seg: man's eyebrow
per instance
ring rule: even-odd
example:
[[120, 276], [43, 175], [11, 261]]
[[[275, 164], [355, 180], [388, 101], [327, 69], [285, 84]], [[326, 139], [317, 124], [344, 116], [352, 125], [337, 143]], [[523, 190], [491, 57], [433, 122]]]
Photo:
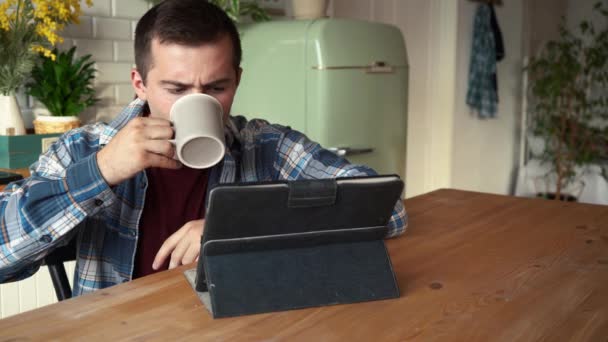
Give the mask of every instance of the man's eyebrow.
[[173, 85], [177, 87], [184, 87], [184, 88], [192, 86], [192, 84], [183, 83], [178, 81], [166, 80], [161, 80], [160, 83], [164, 85]]
[[232, 80], [229, 78], [222, 78], [203, 85], [204, 88], [221, 85], [222, 84], [230, 82]]
[[[188, 88], [193, 86], [193, 84], [170, 80], [162, 80], [159, 82], [163, 85], [170, 85], [182, 88]], [[203, 88], [205, 88], [219, 85], [228, 82], [232, 79], [228, 78], [222, 78], [203, 85]]]

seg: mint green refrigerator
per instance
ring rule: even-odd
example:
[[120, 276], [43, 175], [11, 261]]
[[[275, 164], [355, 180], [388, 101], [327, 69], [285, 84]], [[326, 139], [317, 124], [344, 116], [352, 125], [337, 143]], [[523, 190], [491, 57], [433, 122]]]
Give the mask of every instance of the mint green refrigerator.
[[290, 20], [251, 24], [240, 27], [243, 47], [243, 75], [231, 113], [245, 115], [248, 119], [262, 118], [271, 122], [289, 126], [304, 133], [310, 138], [352, 162], [370, 166], [382, 174], [397, 174], [404, 178], [405, 174], [407, 120], [408, 66], [406, 50], [403, 37], [399, 29], [391, 25], [346, 19], [322, 19], [318, 20]]

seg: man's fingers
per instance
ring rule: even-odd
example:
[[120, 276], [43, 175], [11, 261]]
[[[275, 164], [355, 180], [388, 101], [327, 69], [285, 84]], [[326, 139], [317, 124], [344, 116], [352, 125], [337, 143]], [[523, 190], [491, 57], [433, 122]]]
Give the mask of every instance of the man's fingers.
[[167, 258], [174, 248], [175, 247], [174, 243], [172, 243], [168, 240], [166, 240], [161, 247], [157, 253], [153, 262], [152, 268], [157, 271], [164, 263]]
[[157, 140], [165, 140], [173, 138], [174, 134], [174, 130], [172, 127], [168, 126], [152, 125], [154, 126], [147, 126], [142, 130], [143, 134], [146, 139]]
[[172, 126], [172, 125], [171, 121], [162, 118], [150, 117], [141, 117], [137, 119], [143, 124], [147, 126]]
[[189, 245], [189, 241], [187, 239], [183, 239], [183, 240], [179, 242], [171, 254], [171, 259], [169, 265], [169, 269], [172, 269], [180, 265], [182, 261], [182, 259], [184, 255], [188, 249]]
[[191, 241], [182, 241], [175, 249], [171, 255], [171, 260], [169, 265], [169, 269], [172, 269], [176, 267], [194, 262], [197, 258], [199, 254], [200, 250], [200, 245], [191, 243], [188, 243]]
[[182, 264], [188, 264], [197, 261], [198, 257], [200, 253], [200, 245], [198, 244], [190, 244], [187, 251], [186, 252], [182, 258], [181, 263]]
[[157, 253], [154, 260], [152, 267], [154, 270], [158, 270], [164, 263], [167, 258], [174, 250], [179, 242], [181, 238], [184, 233], [182, 230], [178, 230], [165, 241]]
[[148, 153], [146, 158], [148, 159], [146, 167], [154, 167], [172, 169], [177, 169], [181, 168], [182, 164], [178, 160], [158, 154], [154, 153]]
[[188, 222], [165, 241], [157, 253], [157, 254], [153, 263], [153, 269], [158, 270], [165, 262], [170, 254], [169, 270], [183, 264], [188, 264], [198, 260], [198, 258], [200, 251], [200, 241], [202, 232], [204, 229], [204, 219], [201, 219]]
[[166, 140], [149, 140], [145, 142], [145, 149], [150, 152], [170, 158], [173, 158], [176, 150], [174, 145], [170, 141]]

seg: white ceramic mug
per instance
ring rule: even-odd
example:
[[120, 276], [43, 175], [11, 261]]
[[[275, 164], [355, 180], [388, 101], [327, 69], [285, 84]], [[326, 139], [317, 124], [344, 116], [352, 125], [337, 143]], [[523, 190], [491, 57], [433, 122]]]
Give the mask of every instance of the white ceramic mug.
[[174, 126], [175, 132], [175, 139], [172, 141], [176, 147], [176, 151], [177, 159], [185, 165], [191, 168], [201, 169], [208, 168], [218, 163], [223, 159], [225, 152], [225, 144], [222, 106], [214, 97], [204, 94], [189, 94], [178, 99], [171, 108], [170, 113], [170, 118]]

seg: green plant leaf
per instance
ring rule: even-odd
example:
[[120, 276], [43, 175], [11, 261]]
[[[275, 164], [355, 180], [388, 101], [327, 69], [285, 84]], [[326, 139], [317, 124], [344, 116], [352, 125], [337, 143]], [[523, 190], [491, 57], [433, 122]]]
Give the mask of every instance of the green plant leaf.
[[28, 93], [46, 106], [53, 115], [58, 116], [76, 116], [85, 109], [95, 103], [93, 84], [95, 76], [95, 71], [94, 64], [89, 54], [75, 59], [76, 47], [73, 47], [66, 52], [54, 51], [57, 56], [55, 62], [47, 58], [41, 57], [38, 64], [33, 69], [31, 75], [31, 81], [28, 85]]

